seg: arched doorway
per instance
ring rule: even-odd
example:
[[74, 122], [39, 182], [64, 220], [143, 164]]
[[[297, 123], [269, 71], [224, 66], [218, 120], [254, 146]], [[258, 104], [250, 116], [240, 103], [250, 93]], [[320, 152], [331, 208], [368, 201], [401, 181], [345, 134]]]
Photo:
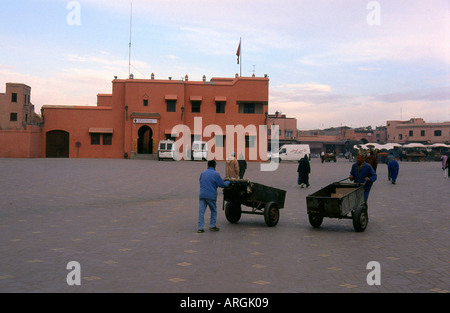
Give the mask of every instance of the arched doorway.
[[50, 131], [46, 133], [46, 158], [69, 158], [69, 133], [65, 131], [57, 130], [53, 130], [55, 131]]
[[138, 137], [139, 135], [138, 142], [138, 154], [153, 154], [153, 132], [151, 128], [149, 126], [145, 125], [140, 128], [138, 132]]

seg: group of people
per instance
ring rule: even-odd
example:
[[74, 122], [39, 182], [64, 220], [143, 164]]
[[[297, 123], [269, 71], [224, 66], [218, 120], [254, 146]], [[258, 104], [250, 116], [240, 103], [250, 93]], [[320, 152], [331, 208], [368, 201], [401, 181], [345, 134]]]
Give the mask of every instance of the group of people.
[[[398, 157], [396, 157], [392, 154], [388, 154], [386, 164], [388, 168], [388, 179], [392, 184], [396, 184], [399, 172], [399, 168]], [[365, 162], [366, 162], [371, 165], [375, 172], [377, 171], [378, 159], [378, 151], [376, 150], [370, 150], [366, 152], [361, 152], [358, 154], [362, 154], [365, 158]]]
[[[216, 161], [212, 160], [208, 161], [208, 169], [201, 173], [199, 180], [200, 184], [199, 203], [198, 233], [204, 233], [204, 215], [207, 207], [209, 207], [211, 212], [210, 221], [210, 231], [220, 231], [216, 225], [217, 213], [217, 187], [226, 188], [230, 183], [230, 179], [242, 179], [245, 173], [247, 166], [245, 159], [241, 156], [238, 161], [234, 152], [226, 162], [225, 173], [226, 180], [222, 179], [220, 175], [216, 170]], [[371, 153], [367, 155], [363, 153], [359, 153], [355, 162], [351, 167], [349, 179], [357, 183], [364, 183], [364, 201], [367, 202], [372, 185], [377, 179], [376, 168], [377, 170], [377, 163], [376, 153]], [[308, 155], [306, 155], [298, 161], [298, 178], [297, 183], [302, 187], [309, 187], [309, 175], [311, 171]], [[397, 179], [399, 171], [399, 164], [394, 157], [388, 161], [388, 178], [394, 185]], [[446, 159], [447, 168], [449, 159]]]
[[241, 154], [238, 160], [236, 158], [236, 154], [234, 151], [231, 155], [231, 157], [227, 159], [226, 164], [225, 171], [226, 169], [225, 178], [228, 179], [243, 179], [245, 172], [247, 168], [247, 163], [245, 159]]

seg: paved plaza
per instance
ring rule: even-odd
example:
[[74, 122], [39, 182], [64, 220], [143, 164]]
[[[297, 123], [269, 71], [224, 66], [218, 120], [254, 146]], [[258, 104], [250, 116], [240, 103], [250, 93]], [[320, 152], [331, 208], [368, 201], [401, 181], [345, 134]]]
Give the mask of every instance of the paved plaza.
[[[325, 219], [320, 229], [310, 227], [306, 211], [306, 196], [335, 181], [348, 177], [351, 163], [342, 158], [335, 163], [320, 163], [319, 159], [311, 159], [310, 187], [301, 189], [296, 185], [297, 163], [282, 163], [275, 172], [260, 172], [260, 163], [250, 163], [245, 176], [250, 180], [287, 191], [285, 207], [280, 212], [280, 221], [276, 227], [267, 227], [262, 216], [244, 214], [238, 224], [229, 224], [222, 210], [223, 191], [219, 190], [218, 207], [218, 232], [209, 232], [209, 213], [205, 215], [206, 232], [197, 234], [199, 175], [207, 167], [205, 162], [173, 161], [81, 159], [0, 159], [0, 292], [117, 292], [186, 293], [307, 293], [312, 292], [345, 293], [373, 292], [450, 293], [450, 180], [444, 176], [439, 162], [400, 162], [400, 173], [396, 186], [388, 182], [386, 165], [380, 164], [377, 171], [378, 177], [369, 197], [369, 223], [365, 232], [355, 233], [351, 220]], [[80, 263], [81, 285], [69, 286], [66, 279], [71, 271], [67, 266], [72, 261]], [[367, 278], [373, 269], [366, 266], [372, 261], [379, 262], [380, 285], [368, 285]], [[224, 177], [225, 162], [219, 162], [216, 169]]]

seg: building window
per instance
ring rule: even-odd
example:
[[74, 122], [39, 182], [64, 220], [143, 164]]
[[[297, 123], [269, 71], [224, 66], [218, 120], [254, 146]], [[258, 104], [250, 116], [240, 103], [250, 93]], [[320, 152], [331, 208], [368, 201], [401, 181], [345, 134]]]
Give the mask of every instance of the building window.
[[17, 103], [17, 93], [12, 93], [11, 100], [11, 102], [16, 103]]
[[10, 113], [10, 121], [13, 122], [17, 121], [18, 117], [17, 118], [18, 114], [16, 113]]
[[225, 138], [225, 136], [223, 135], [215, 135], [215, 146], [218, 148], [224, 148]]
[[176, 112], [176, 100], [166, 100], [167, 112]]
[[91, 136], [91, 145], [100, 145], [100, 140], [101, 136], [100, 135], [102, 134], [96, 133], [92, 133], [90, 134]]
[[413, 137], [413, 130], [410, 130], [409, 132], [409, 136], [412, 137]]
[[104, 133], [106, 134], [103, 134], [103, 145], [112, 145], [112, 134], [108, 133]]
[[217, 101], [216, 104], [216, 113], [225, 113], [225, 103], [227, 102], [221, 101]]
[[421, 135], [422, 137], [425, 136], [425, 130], [421, 130]]
[[292, 133], [294, 132], [286, 130], [285, 133], [285, 137], [287, 138], [291, 138], [292, 137]]
[[442, 136], [442, 134], [441, 130], [435, 130], [434, 132], [434, 136]]
[[200, 111], [201, 101], [191, 101], [192, 109], [191, 113], [200, 113]]
[[255, 104], [253, 103], [245, 103], [244, 106], [244, 113], [249, 114], [254, 114], [255, 112]]
[[400, 140], [404, 139], [402, 138], [402, 134], [399, 134], [398, 137], [399, 141]]
[[253, 148], [255, 147], [256, 137], [257, 136], [245, 136], [245, 144], [246, 148]]
[[239, 113], [250, 114], [263, 114], [263, 105], [262, 103], [246, 102], [242, 102], [244, 103], [239, 103]]
[[144, 107], [148, 107], [148, 99], [144, 99], [143, 101], [143, 105]]

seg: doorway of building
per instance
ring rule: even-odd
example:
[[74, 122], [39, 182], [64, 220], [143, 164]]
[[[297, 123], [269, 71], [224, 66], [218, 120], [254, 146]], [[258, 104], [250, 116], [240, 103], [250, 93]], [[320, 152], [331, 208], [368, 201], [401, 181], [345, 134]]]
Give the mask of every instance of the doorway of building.
[[138, 132], [138, 137], [139, 135], [138, 142], [138, 154], [153, 154], [153, 132], [151, 128], [149, 126], [145, 125], [140, 128]]
[[46, 133], [46, 158], [69, 158], [69, 133], [65, 131], [57, 130], [53, 130], [55, 131], [50, 131]]

